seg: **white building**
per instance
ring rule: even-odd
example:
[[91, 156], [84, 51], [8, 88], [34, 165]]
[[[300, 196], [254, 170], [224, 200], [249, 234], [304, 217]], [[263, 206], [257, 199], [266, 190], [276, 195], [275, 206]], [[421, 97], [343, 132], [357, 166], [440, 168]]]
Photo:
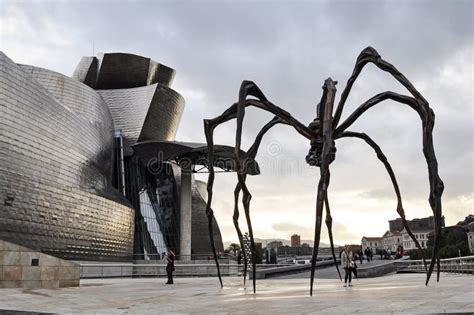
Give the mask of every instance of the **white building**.
[[[422, 248], [427, 248], [428, 235], [432, 232], [434, 231], [432, 230], [412, 230], [412, 232]], [[417, 249], [415, 243], [411, 238], [407, 232], [404, 228], [401, 233], [402, 241], [402, 245], [404, 248], [404, 250], [408, 250]]]
[[370, 248], [373, 254], [375, 254], [377, 251], [378, 248], [379, 250], [383, 248], [383, 237], [366, 237], [364, 236], [361, 241], [362, 248], [363, 252], [366, 248]]
[[468, 241], [470, 252], [474, 254], [474, 232], [468, 232], [467, 235]]
[[469, 230], [468, 234], [467, 232], [468, 243], [470, 251], [470, 252], [474, 254], [474, 222], [472, 222], [468, 224], [467, 227]]
[[388, 231], [384, 234], [383, 238], [382, 243], [383, 248], [386, 249], [388, 248], [391, 252], [396, 252], [399, 245], [403, 245], [402, 236], [400, 232], [398, 231], [392, 232]]

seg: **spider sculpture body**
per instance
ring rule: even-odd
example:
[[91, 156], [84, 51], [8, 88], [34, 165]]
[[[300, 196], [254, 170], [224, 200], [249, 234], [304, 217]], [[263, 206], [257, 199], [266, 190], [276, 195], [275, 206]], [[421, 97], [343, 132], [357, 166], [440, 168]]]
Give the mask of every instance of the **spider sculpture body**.
[[[378, 145], [366, 134], [347, 130], [366, 110], [388, 99], [407, 105], [418, 113], [422, 122], [423, 151], [428, 167], [430, 189], [429, 203], [433, 212], [435, 227], [435, 238], [429, 268], [425, 264], [427, 285], [436, 263], [437, 265], [437, 280], [439, 281], [440, 264], [438, 253], [440, 242], [442, 213], [441, 198], [444, 186], [438, 174], [438, 166], [433, 145], [432, 133], [434, 125], [434, 113], [425, 99], [405, 77], [392, 65], [382, 59], [375, 49], [368, 47], [360, 53], [350, 77], [334, 112], [337, 82], [329, 78], [324, 82], [322, 96], [317, 108], [316, 118], [307, 127], [286, 112], [269, 101], [255, 83], [244, 80], [240, 89], [238, 102], [229, 107], [223, 114], [213, 119], [204, 120], [205, 133], [208, 147], [208, 163], [213, 166], [213, 131], [219, 125], [236, 117], [237, 123], [235, 153], [235, 159], [238, 181], [234, 193], [234, 214], [233, 219], [240, 243], [243, 249], [243, 237], [238, 223], [239, 213], [239, 196], [242, 191], [242, 201], [251, 245], [252, 257], [253, 292], [256, 290], [255, 246], [250, 215], [250, 201], [252, 196], [246, 184], [246, 160], [241, 157], [241, 141], [243, 120], [247, 106], [255, 106], [271, 113], [276, 116], [264, 126], [248, 151], [247, 158], [254, 159], [264, 134], [276, 124], [285, 124], [291, 126], [300, 134], [310, 141], [310, 149], [305, 161], [310, 165], [320, 168], [320, 176], [317, 191], [314, 245], [311, 264], [310, 296], [313, 292], [314, 274], [322, 226], [323, 208], [327, 209], [325, 221], [327, 226], [333, 259], [337, 267], [332, 234], [332, 222], [328, 198], [328, 188], [330, 181], [330, 164], [335, 160], [336, 152], [335, 141], [341, 138], [357, 138], [366, 142], [375, 152], [378, 158], [384, 165], [391, 179], [397, 199], [397, 211], [401, 218], [405, 228], [417, 247], [421, 250], [421, 246], [414, 236], [406, 221], [399, 187], [394, 173], [386, 157]], [[373, 63], [380, 69], [389, 73], [409, 91], [411, 96], [403, 95], [389, 91], [383, 92], [371, 98], [362, 104], [343, 122], [339, 123], [345, 103], [353, 84], [363, 68], [368, 63]], [[211, 207], [215, 174], [213, 168], [209, 166], [209, 176], [207, 185], [208, 197], [206, 210], [208, 217], [211, 244], [221, 286], [222, 282], [215, 250], [212, 229], [213, 212]], [[244, 282], [246, 277], [247, 267], [247, 260], [244, 255]]]

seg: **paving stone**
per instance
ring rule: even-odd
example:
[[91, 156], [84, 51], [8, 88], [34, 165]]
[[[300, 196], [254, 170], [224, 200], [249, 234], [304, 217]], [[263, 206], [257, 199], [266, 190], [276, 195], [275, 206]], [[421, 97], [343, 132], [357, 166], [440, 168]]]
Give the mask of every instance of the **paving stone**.
[[175, 278], [175, 285], [166, 285], [163, 278], [115, 279], [96, 279], [82, 280], [80, 287], [50, 290], [46, 289], [35, 289], [31, 292], [20, 289], [0, 289], [0, 309], [6, 304], [10, 310], [63, 313], [195, 313], [264, 314], [359, 313], [384, 314], [393, 312], [395, 314], [461, 312], [471, 313], [474, 305], [474, 276], [464, 275], [442, 274], [439, 284], [433, 280], [428, 286], [424, 285], [425, 276], [421, 274], [402, 274], [375, 278], [355, 280], [352, 288], [344, 288], [338, 279], [315, 279], [314, 295], [309, 297], [309, 279], [266, 279], [257, 281], [257, 294], [252, 294], [251, 281], [247, 281], [247, 288], [244, 288], [242, 278], [232, 277], [224, 277], [224, 289], [220, 288], [217, 278]]

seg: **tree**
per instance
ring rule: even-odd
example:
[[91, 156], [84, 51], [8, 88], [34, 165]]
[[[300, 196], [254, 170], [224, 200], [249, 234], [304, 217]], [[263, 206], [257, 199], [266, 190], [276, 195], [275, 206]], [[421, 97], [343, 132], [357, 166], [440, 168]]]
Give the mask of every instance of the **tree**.
[[240, 245], [235, 243], [231, 243], [228, 248], [227, 250], [232, 253], [233, 253], [234, 256], [238, 256], [237, 255], [240, 251]]
[[[441, 237], [440, 243], [439, 258], [449, 258], [458, 257], [460, 253], [462, 257], [470, 254], [467, 236], [468, 235], [464, 232], [453, 231], [446, 234]], [[430, 237], [427, 243], [427, 248], [423, 250], [426, 259], [431, 259], [432, 250], [433, 242], [434, 237]], [[421, 255], [419, 250], [412, 250], [408, 253], [411, 259], [421, 259]]]

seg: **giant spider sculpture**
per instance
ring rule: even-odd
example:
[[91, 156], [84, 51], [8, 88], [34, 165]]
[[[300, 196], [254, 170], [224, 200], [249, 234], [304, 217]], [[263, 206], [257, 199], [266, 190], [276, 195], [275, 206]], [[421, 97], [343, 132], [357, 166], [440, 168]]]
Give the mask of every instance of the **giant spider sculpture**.
[[[324, 81], [323, 94], [317, 108], [316, 118], [307, 126], [295, 119], [287, 112], [269, 101], [256, 84], [250, 81], [243, 81], [239, 93], [239, 99], [221, 115], [213, 119], [204, 120], [204, 124], [208, 150], [209, 175], [207, 187], [208, 197], [206, 210], [212, 248], [221, 286], [222, 281], [214, 243], [212, 229], [213, 211], [211, 207], [215, 174], [212, 166], [214, 162], [213, 149], [213, 132], [217, 126], [235, 117], [237, 121], [235, 152], [235, 159], [238, 181], [234, 194], [235, 199], [233, 220], [241, 245], [243, 249], [243, 236], [238, 224], [239, 212], [238, 206], [240, 190], [243, 194], [242, 201], [250, 238], [252, 258], [253, 292], [256, 292], [255, 244], [250, 216], [250, 201], [252, 196], [246, 184], [247, 165], [246, 160], [255, 158], [263, 136], [271, 128], [279, 123], [291, 126], [300, 134], [308, 139], [311, 145], [306, 161], [309, 165], [320, 167], [320, 176], [317, 194], [314, 244], [311, 263], [310, 295], [312, 295], [315, 269], [322, 225], [323, 208], [326, 208], [326, 221], [333, 258], [337, 267], [332, 234], [332, 223], [327, 192], [330, 179], [329, 165], [335, 160], [335, 140], [342, 138], [357, 138], [365, 141], [376, 153], [378, 158], [384, 165], [391, 179], [397, 199], [397, 211], [401, 218], [404, 227], [416, 245], [421, 251], [421, 246], [414, 236], [406, 221], [400, 192], [396, 178], [390, 164], [378, 145], [366, 134], [347, 130], [365, 111], [383, 101], [389, 99], [407, 105], [416, 111], [422, 120], [423, 152], [427, 163], [430, 187], [429, 202], [434, 215], [435, 235], [431, 260], [428, 269], [423, 256], [427, 276], [426, 286], [437, 262], [437, 278], [439, 282], [440, 264], [438, 253], [440, 242], [442, 213], [441, 198], [444, 186], [438, 174], [438, 165], [434, 150], [432, 134], [435, 116], [427, 101], [404, 76], [391, 64], [382, 59], [374, 48], [368, 47], [362, 51], [357, 59], [354, 69], [341, 96], [334, 115], [333, 110], [335, 99], [337, 82], [329, 78]], [[389, 91], [383, 92], [371, 98], [358, 107], [346, 120], [339, 124], [345, 102], [354, 83], [364, 66], [371, 62], [380, 69], [389, 73], [409, 91], [412, 96], [403, 95]], [[264, 126], [248, 151], [246, 159], [241, 156], [241, 141], [243, 120], [246, 106], [255, 106], [271, 113], [276, 116]], [[244, 283], [247, 271], [247, 258], [244, 250]]]

